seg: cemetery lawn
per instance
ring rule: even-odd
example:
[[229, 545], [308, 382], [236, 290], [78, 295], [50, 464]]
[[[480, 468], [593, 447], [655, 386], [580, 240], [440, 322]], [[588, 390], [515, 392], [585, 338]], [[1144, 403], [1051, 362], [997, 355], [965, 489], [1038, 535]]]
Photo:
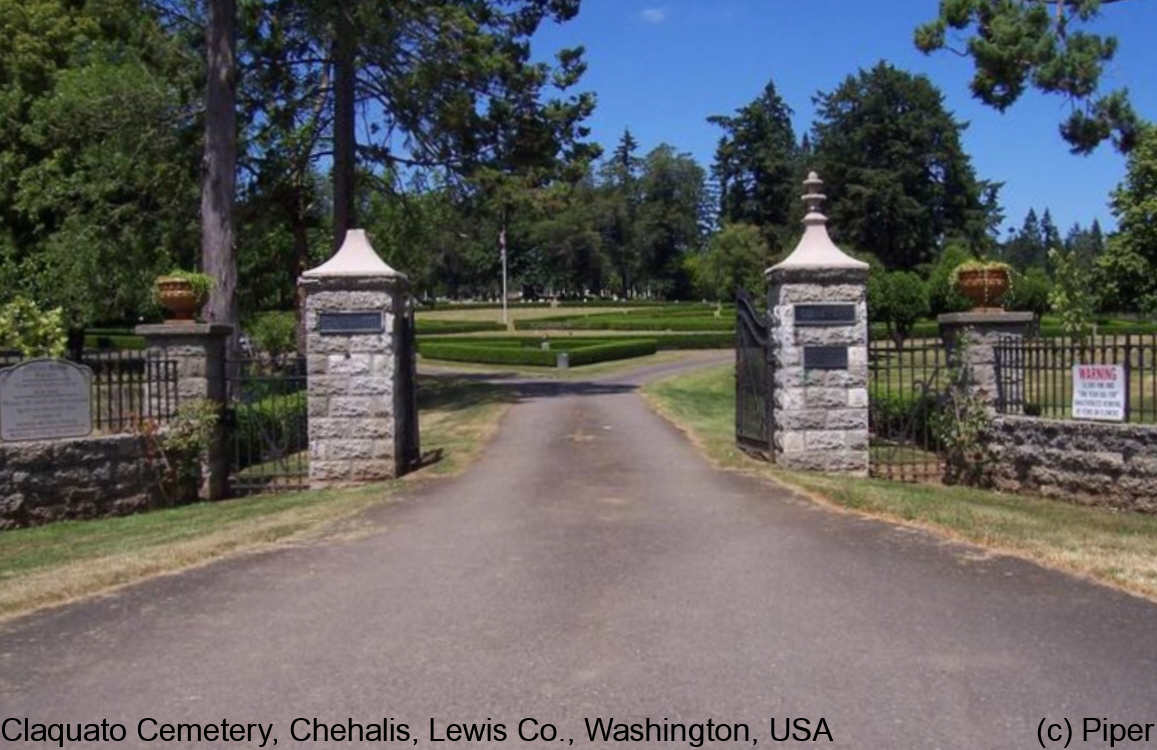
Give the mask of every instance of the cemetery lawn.
[[734, 366], [728, 365], [682, 374], [645, 385], [644, 396], [662, 415], [686, 432], [694, 443], [716, 465], [762, 476], [795, 488], [815, 502], [931, 531], [943, 536], [984, 546], [996, 553], [1020, 557], [1105, 583], [1157, 601], [1157, 516], [1085, 507], [1059, 501], [953, 486], [907, 484], [883, 480], [783, 471], [738, 451], [734, 441]]
[[428, 463], [405, 479], [346, 489], [276, 493], [190, 505], [115, 518], [66, 522], [0, 532], [0, 620], [158, 575], [201, 564], [228, 554], [260, 549], [276, 542], [351, 531], [346, 524], [334, 523], [352, 517], [372, 505], [388, 502], [409, 480], [456, 474], [478, 455], [497, 428], [501, 416], [513, 399], [501, 387], [444, 376], [423, 376], [419, 378], [422, 452]]

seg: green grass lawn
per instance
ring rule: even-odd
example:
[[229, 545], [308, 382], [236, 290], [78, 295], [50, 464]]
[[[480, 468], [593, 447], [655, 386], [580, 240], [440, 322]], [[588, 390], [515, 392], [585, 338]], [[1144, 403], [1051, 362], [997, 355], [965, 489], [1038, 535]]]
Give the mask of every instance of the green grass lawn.
[[403, 479], [348, 489], [256, 495], [211, 503], [200, 503], [115, 518], [66, 522], [0, 532], [0, 619], [201, 563], [226, 555], [333, 528], [336, 521], [349, 519], [370, 506], [388, 501], [408, 480], [457, 473], [481, 452], [512, 399], [508, 389], [449, 376], [422, 376], [419, 382], [422, 451], [432, 462]]
[[800, 489], [820, 502], [890, 520], [929, 529], [937, 533], [1076, 573], [1157, 600], [1157, 516], [1086, 507], [1053, 500], [954, 486], [897, 483], [884, 480], [784, 471], [739, 452], [734, 443], [734, 378], [732, 366], [722, 366], [660, 380], [645, 387], [644, 394], [660, 412], [688, 432], [695, 444], [717, 465], [763, 476]]

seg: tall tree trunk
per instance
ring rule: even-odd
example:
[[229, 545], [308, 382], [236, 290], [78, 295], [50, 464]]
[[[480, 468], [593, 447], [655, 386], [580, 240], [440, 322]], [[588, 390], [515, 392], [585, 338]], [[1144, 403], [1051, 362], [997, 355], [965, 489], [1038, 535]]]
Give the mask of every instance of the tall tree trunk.
[[236, 296], [237, 268], [234, 245], [233, 205], [235, 186], [237, 140], [235, 105], [235, 0], [206, 0], [208, 15], [207, 50], [206, 124], [201, 197], [201, 246], [203, 270], [216, 280], [204, 311], [209, 322], [233, 325], [234, 329], [230, 353], [236, 351], [238, 317]]
[[355, 192], [355, 163], [356, 141], [355, 118], [355, 84], [356, 80], [355, 57], [355, 32], [347, 11], [339, 7], [336, 24], [333, 55], [334, 63], [334, 105], [333, 212], [334, 246], [339, 247], [348, 229], [356, 227]]

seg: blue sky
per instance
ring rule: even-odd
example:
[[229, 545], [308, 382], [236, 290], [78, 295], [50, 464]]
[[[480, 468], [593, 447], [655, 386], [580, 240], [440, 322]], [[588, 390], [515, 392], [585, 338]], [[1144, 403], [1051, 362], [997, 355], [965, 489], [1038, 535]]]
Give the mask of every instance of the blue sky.
[[[1076, 220], [1087, 226], [1096, 217], [1106, 229], [1115, 226], [1107, 205], [1108, 195], [1124, 176], [1125, 159], [1105, 144], [1089, 157], [1071, 155], [1056, 129], [1069, 107], [1062, 99], [1028, 92], [1002, 115], [972, 99], [968, 89], [971, 61], [946, 51], [925, 57], [911, 44], [914, 27], [935, 17], [938, 0], [613, 0], [584, 0], [578, 17], [564, 25], [544, 24], [534, 39], [534, 55], [546, 57], [562, 46], [584, 45], [589, 68], [579, 87], [597, 93], [599, 105], [589, 122], [593, 138], [609, 151], [628, 125], [645, 152], [663, 141], [691, 154], [705, 167], [709, 167], [720, 131], [705, 120], [711, 114], [729, 114], [756, 97], [770, 78], [793, 111], [797, 135], [811, 126], [814, 93], [833, 90], [847, 75], [884, 59], [900, 68], [929, 76], [945, 95], [945, 104], [958, 120], [969, 122], [963, 141], [980, 177], [1006, 183], [1000, 194], [1008, 225], [1019, 226], [1028, 208], [1049, 208], [1063, 234]], [[1102, 83], [1104, 90], [1126, 86], [1141, 117], [1157, 120], [1157, 44], [1157, 2], [1135, 0], [1106, 6], [1090, 30], [1118, 36], [1119, 50]]]

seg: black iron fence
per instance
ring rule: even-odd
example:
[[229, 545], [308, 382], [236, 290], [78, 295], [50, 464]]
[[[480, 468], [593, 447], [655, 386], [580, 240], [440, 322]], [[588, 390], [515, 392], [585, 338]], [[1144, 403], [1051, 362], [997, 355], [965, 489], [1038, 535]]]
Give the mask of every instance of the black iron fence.
[[749, 294], [740, 289], [737, 296], [736, 347], [736, 441], [741, 448], [761, 454], [771, 454], [771, 388], [773, 383], [768, 354], [768, 320], [756, 308]]
[[946, 389], [950, 378], [946, 348], [938, 341], [917, 343], [911, 340], [899, 348], [892, 340], [871, 340], [869, 344], [869, 410], [870, 456], [869, 469], [872, 476], [902, 481], [936, 481], [942, 479], [944, 467], [935, 423], [944, 409]]
[[[163, 358], [157, 354], [137, 351], [120, 351], [102, 352], [87, 350], [78, 362], [92, 370], [92, 406], [94, 431], [109, 433], [125, 432], [138, 428], [146, 422], [165, 422], [175, 414], [178, 407], [178, 370], [176, 361]], [[26, 358], [17, 352], [0, 352], [0, 368], [18, 364]]]
[[997, 410], [1001, 413], [1059, 419], [1073, 419], [1074, 367], [1106, 365], [1119, 366], [1123, 384], [1110, 383], [1106, 393], [1115, 401], [1123, 398], [1123, 421], [1137, 423], [1157, 423], [1157, 334], [1094, 335], [1083, 339], [1068, 337], [1032, 338], [1028, 339], [1009, 338], [1001, 340], [994, 349], [998, 384]]

